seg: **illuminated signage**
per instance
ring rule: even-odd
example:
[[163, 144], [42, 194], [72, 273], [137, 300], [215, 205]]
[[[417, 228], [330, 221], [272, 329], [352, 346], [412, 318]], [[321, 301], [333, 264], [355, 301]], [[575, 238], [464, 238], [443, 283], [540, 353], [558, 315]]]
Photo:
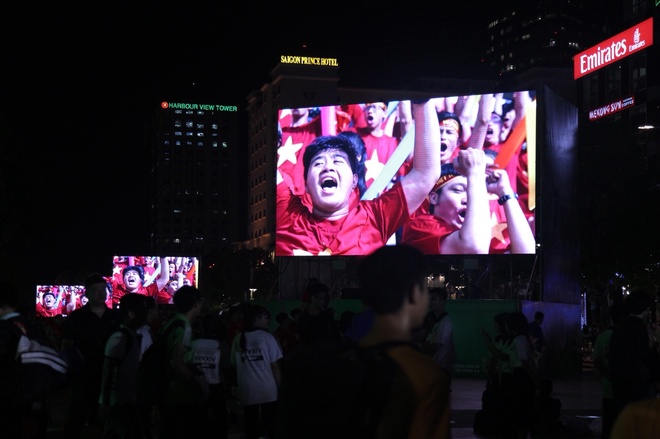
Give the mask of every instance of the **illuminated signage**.
[[163, 101], [161, 104], [161, 108], [166, 109], [174, 109], [197, 110], [217, 111], [232, 112], [237, 112], [237, 106], [230, 106], [214, 104], [208, 104], [186, 103], [179, 103]]
[[577, 79], [624, 58], [653, 44], [653, 18], [650, 18], [605, 41], [574, 56], [574, 79]]
[[589, 111], [589, 120], [593, 121], [620, 111], [628, 107], [634, 106], [634, 96], [631, 96], [605, 105], [596, 109]]
[[313, 65], [322, 66], [326, 66], [339, 67], [338, 60], [335, 58], [324, 58], [301, 56], [281, 55], [280, 62], [283, 64]]

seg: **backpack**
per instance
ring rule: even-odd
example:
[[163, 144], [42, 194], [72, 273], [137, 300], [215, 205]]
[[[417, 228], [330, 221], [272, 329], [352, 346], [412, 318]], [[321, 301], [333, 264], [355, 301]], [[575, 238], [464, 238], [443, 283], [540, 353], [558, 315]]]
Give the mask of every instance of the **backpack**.
[[[34, 340], [25, 335], [16, 325], [9, 321], [2, 321], [1, 330], [7, 335], [2, 339], [7, 341], [7, 345], [2, 350], [9, 349], [9, 355], [4, 357], [7, 364], [2, 368], [10, 374], [3, 378], [12, 381], [10, 394], [5, 396], [20, 406], [37, 409], [45, 403], [57, 381], [63, 379], [69, 370], [67, 363], [57, 351]], [[8, 383], [3, 384], [3, 388], [9, 388]]]
[[[367, 348], [360, 347], [353, 342], [319, 343], [300, 349], [282, 365], [282, 385], [279, 393], [277, 438], [367, 438], [375, 436], [384, 419], [386, 407], [390, 410], [398, 403], [389, 396], [401, 373], [399, 366], [385, 353], [394, 343]], [[407, 407], [397, 413], [397, 425], [405, 426]], [[407, 432], [390, 432], [394, 437], [405, 436]], [[406, 404], [406, 398], [401, 398], [400, 404]]]
[[144, 353], [138, 367], [136, 391], [139, 403], [154, 404], [161, 402], [165, 396], [174, 372], [170, 359], [170, 352], [167, 340], [170, 334], [177, 328], [182, 328], [186, 325], [183, 321], [177, 320], [169, 325], [164, 331], [147, 349]]

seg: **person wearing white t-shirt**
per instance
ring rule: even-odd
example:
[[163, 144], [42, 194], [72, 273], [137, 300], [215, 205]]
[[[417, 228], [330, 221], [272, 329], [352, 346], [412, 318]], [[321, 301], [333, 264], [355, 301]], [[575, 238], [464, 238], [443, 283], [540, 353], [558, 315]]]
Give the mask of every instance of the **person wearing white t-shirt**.
[[273, 335], [267, 330], [271, 314], [264, 308], [259, 306], [252, 306], [246, 311], [244, 319], [246, 329], [234, 338], [231, 351], [231, 362], [237, 372], [239, 399], [244, 408], [245, 428], [245, 439], [259, 438], [262, 429], [272, 437], [275, 419], [276, 405], [281, 378], [278, 360], [283, 356], [279, 345]]

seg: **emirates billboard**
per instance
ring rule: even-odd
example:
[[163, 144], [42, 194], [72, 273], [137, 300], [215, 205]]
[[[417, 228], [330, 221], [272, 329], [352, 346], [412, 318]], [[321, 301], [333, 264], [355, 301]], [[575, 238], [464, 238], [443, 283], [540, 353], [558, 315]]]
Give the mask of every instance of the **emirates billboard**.
[[628, 56], [638, 51], [645, 49], [653, 44], [653, 18], [650, 18], [620, 33], [615, 36], [596, 45], [578, 54], [574, 58], [574, 79], [580, 78]]

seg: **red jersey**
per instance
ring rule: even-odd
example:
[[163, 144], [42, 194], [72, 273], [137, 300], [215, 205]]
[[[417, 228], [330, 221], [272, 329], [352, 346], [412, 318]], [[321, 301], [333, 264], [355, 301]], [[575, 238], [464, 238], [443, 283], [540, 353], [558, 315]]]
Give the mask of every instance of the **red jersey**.
[[[126, 289], [123, 283], [117, 283], [113, 278], [112, 285], [113, 289], [112, 296], [112, 302], [113, 306], [119, 305], [120, 300], [122, 296], [126, 294], [130, 294]], [[136, 293], [147, 296], [156, 297], [159, 291], [156, 282], [155, 282], [145, 287], [141, 286]]]
[[365, 181], [367, 188], [371, 185], [398, 146], [397, 140], [393, 137], [385, 135], [378, 137], [374, 136], [363, 130], [355, 131], [360, 135], [365, 144], [366, 151], [365, 166]]
[[164, 290], [159, 291], [155, 297], [156, 303], [157, 304], [171, 304], [173, 303], [172, 299], [174, 295], [170, 295], [167, 289], [162, 289]]
[[282, 127], [282, 143], [280, 148], [287, 148], [291, 150], [291, 154], [281, 154], [279, 159], [284, 161], [279, 164], [279, 169], [282, 174], [288, 174], [291, 178], [295, 195], [301, 195], [305, 193], [304, 167], [303, 156], [307, 146], [317, 137], [321, 135], [321, 121], [320, 117], [316, 117], [311, 121], [303, 125], [295, 127]]
[[299, 197], [294, 196], [284, 183], [277, 186], [277, 209], [276, 256], [309, 255], [367, 255], [385, 244], [391, 235], [409, 219], [406, 199], [401, 184], [397, 183], [388, 191], [373, 200], [359, 201], [343, 219], [332, 221], [317, 218], [304, 206]]
[[41, 303], [37, 303], [36, 306], [36, 314], [40, 316], [47, 317], [54, 317], [54, 316], [62, 314], [63, 309], [61, 303], [57, 306], [53, 308], [49, 309], [45, 308]]
[[[459, 229], [430, 214], [425, 213], [417, 215], [413, 218], [403, 227], [402, 244], [409, 245], [418, 249], [425, 254], [432, 255], [440, 254], [440, 243], [445, 237]], [[491, 240], [489, 254], [497, 254], [504, 253], [509, 250], [510, 243], [506, 226], [506, 222], [493, 227], [493, 236]]]

